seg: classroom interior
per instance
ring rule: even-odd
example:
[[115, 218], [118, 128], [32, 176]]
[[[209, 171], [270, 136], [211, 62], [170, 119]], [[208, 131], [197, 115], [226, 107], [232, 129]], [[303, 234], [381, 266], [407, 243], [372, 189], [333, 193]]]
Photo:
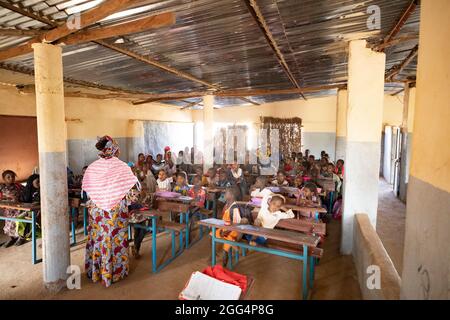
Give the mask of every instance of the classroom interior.
[[[295, 300], [450, 299], [450, 251], [441, 246], [450, 241], [450, 126], [450, 74], [450, 21], [450, 0], [343, 1], [271, 0], [198, 0], [80, 1], [0, 0], [0, 172], [14, 170], [17, 182], [24, 184], [33, 172], [39, 172], [42, 233], [33, 241], [0, 249], [0, 299], [177, 299], [193, 273], [212, 265], [215, 224], [199, 224], [201, 219], [220, 218], [215, 194], [191, 229], [181, 213], [179, 226], [146, 233], [138, 260], [131, 252], [133, 245], [130, 239], [128, 276], [107, 287], [91, 281], [84, 272], [89, 211], [69, 194], [67, 183], [69, 169], [77, 176], [98, 158], [97, 139], [108, 134], [120, 147], [119, 159], [133, 167], [139, 163], [138, 154], [163, 155], [168, 145], [173, 153], [199, 151], [202, 160], [187, 171], [190, 180], [198, 168], [206, 175], [217, 159], [217, 145], [237, 147], [243, 140], [244, 152], [260, 158], [262, 129], [280, 132], [276, 162], [285, 167], [293, 152], [314, 155], [319, 161], [324, 150], [331, 165], [344, 160], [340, 191], [318, 183], [323, 212], [302, 220], [301, 226], [314, 226], [311, 232], [273, 228], [274, 237], [298, 237], [295, 250], [290, 246], [261, 246], [261, 251], [243, 246], [233, 252], [225, 266], [252, 279], [243, 300]], [[77, 266], [81, 272], [81, 289], [67, 288], [68, 266]], [[0, 198], [0, 230], [5, 227], [4, 211], [10, 203]], [[230, 164], [248, 165], [248, 161], [233, 152]], [[244, 201], [253, 201], [249, 190], [241, 192]], [[7, 235], [0, 231], [0, 244], [8, 241]], [[151, 216], [152, 225], [167, 219]], [[276, 170], [267, 180], [277, 180]], [[232, 135], [238, 128], [244, 137]], [[327, 230], [318, 236], [318, 226]], [[288, 180], [292, 188], [295, 174]], [[309, 248], [305, 241], [316, 241]], [[179, 251], [173, 253], [174, 240]]]

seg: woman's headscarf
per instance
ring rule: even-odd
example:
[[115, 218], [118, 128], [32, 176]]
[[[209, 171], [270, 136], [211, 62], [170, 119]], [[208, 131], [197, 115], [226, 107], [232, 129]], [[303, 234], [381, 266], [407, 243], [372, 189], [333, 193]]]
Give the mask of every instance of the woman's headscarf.
[[[104, 137], [108, 140], [105, 146], [98, 154], [101, 158], [103, 158], [107, 159], [112, 157], [116, 155], [120, 148], [116, 140], [112, 139], [110, 136], [106, 136]], [[103, 137], [102, 138], [98, 138], [98, 140], [102, 139]]]
[[27, 203], [32, 203], [33, 201], [33, 195], [38, 189], [35, 188], [33, 184], [33, 182], [34, 180], [39, 178], [39, 175], [37, 174], [32, 174], [27, 180], [26, 185], [22, 193], [21, 197], [21, 201]]

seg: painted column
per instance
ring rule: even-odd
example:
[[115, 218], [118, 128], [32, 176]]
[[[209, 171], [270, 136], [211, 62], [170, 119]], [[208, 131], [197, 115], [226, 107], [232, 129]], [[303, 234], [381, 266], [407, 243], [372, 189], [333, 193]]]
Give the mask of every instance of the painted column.
[[128, 157], [123, 157], [128, 159], [128, 161], [137, 162], [138, 154], [140, 153], [144, 153], [148, 150], [145, 150], [144, 130], [143, 121], [137, 120], [130, 120], [128, 127], [128, 135], [129, 139], [128, 144]]
[[347, 128], [347, 105], [348, 97], [347, 90], [343, 89], [338, 91], [337, 98], [337, 110], [336, 123], [337, 121], [336, 130], [336, 138], [335, 157], [336, 161], [340, 159], [345, 160], [346, 140]]
[[214, 125], [213, 127], [214, 121], [214, 96], [208, 95], [203, 97], [203, 106], [204, 104], [203, 113], [203, 137], [204, 141], [203, 152], [203, 158], [204, 172], [207, 172], [208, 168], [212, 167], [214, 163]]
[[70, 262], [69, 225], [66, 161], [66, 133], [63, 84], [63, 73], [61, 48], [53, 45], [39, 43], [33, 44], [34, 54], [36, 98], [36, 107], [38, 134], [39, 162], [41, 197], [41, 213], [43, 260], [43, 274], [45, 287], [52, 291], [58, 291], [66, 285], [65, 280], [68, 276], [66, 272]]
[[352, 253], [353, 235], [353, 226], [355, 213], [367, 213], [371, 222], [375, 228], [377, 215], [379, 175], [381, 146], [381, 135], [383, 111], [384, 89], [385, 54], [375, 52], [366, 47], [366, 40], [356, 40], [349, 43], [348, 79], [347, 134], [345, 161], [344, 192], [343, 197], [343, 214], [341, 250], [344, 255]]
[[412, 142], [412, 149], [410, 173], [408, 184], [405, 241], [401, 289], [401, 299], [450, 299], [450, 236], [450, 149], [449, 145], [450, 129], [450, 79], [449, 75], [450, 65], [450, 43], [444, 39], [450, 39], [450, 1], [446, 0], [421, 0], [418, 65], [414, 117], [414, 138]]

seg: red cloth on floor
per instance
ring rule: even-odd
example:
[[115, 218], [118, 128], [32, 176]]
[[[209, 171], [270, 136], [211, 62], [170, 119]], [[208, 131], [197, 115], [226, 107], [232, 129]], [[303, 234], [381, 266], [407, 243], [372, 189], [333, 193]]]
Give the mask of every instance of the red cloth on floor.
[[204, 269], [202, 272], [203, 273], [218, 280], [231, 284], [235, 285], [240, 287], [243, 293], [247, 291], [248, 281], [247, 276], [236, 273], [224, 268], [220, 265], [217, 265], [213, 267], [210, 266]]

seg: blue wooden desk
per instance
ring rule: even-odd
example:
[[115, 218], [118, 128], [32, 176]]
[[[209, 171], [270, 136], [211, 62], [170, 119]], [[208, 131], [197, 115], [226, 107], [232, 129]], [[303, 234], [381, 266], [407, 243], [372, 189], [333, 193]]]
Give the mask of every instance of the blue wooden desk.
[[[228, 244], [235, 247], [239, 247], [245, 250], [247, 249], [289, 258], [302, 261], [302, 295], [303, 299], [307, 299], [308, 295], [308, 280], [307, 276], [308, 270], [308, 257], [309, 249], [317, 247], [319, 241], [319, 237], [311, 235], [307, 235], [302, 233], [283, 230], [268, 229], [249, 225], [225, 225], [225, 221], [212, 218], [199, 221], [199, 224], [212, 228], [212, 266], [216, 265], [216, 243]], [[298, 253], [260, 246], [252, 246], [244, 242], [235, 242], [216, 237], [216, 232], [217, 228], [228, 231], [235, 231], [239, 233], [248, 234], [254, 236], [261, 236], [266, 238], [285, 242], [296, 245], [300, 248], [302, 248], [301, 253]], [[311, 267], [310, 272], [309, 284], [311, 288], [314, 275], [314, 259], [311, 255], [310, 263]]]
[[[168, 214], [168, 212], [162, 212], [154, 210], [150, 210], [148, 211], [137, 211], [137, 214], [143, 217], [143, 219], [135, 221], [131, 220], [128, 227], [129, 234], [128, 241], [132, 240], [132, 227], [143, 229], [152, 234], [152, 272], [157, 273], [170, 263], [184, 251], [183, 232], [179, 232], [179, 248], [176, 252], [176, 230], [166, 228], [164, 223], [157, 224], [160, 218]], [[171, 250], [171, 257], [158, 266], [157, 263], [157, 233], [165, 231], [170, 232], [172, 237]], [[150, 225], [142, 225], [142, 222], [150, 221]]]
[[4, 202], [0, 202], [0, 209], [9, 209], [22, 211], [24, 214], [31, 213], [31, 218], [16, 218], [8, 217], [0, 215], [0, 220], [6, 220], [31, 224], [32, 238], [32, 263], [35, 264], [42, 262], [42, 259], [37, 259], [37, 255], [36, 232], [36, 213], [40, 208], [40, 206], [35, 204], [21, 203]]

